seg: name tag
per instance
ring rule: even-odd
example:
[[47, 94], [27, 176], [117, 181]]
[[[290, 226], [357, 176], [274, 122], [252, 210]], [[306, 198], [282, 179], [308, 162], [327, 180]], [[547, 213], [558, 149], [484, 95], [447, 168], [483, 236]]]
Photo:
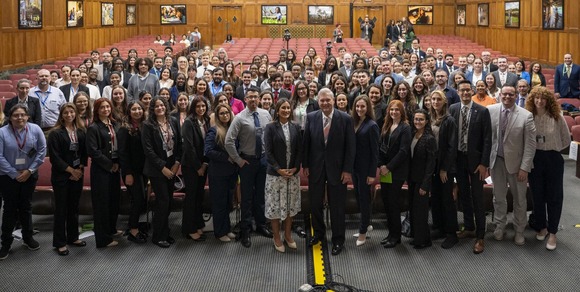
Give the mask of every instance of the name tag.
[[15, 163], [17, 166], [24, 165], [26, 163], [26, 159], [24, 158], [17, 158], [15, 162]]
[[69, 150], [72, 151], [78, 151], [79, 147], [79, 144], [77, 143], [70, 143], [70, 145]]
[[174, 156], [173, 155], [173, 150], [170, 150], [166, 151], [167, 158], [168, 157]]
[[263, 134], [263, 128], [259, 127], [261, 128], [256, 128], [256, 135], [262, 136]]
[[537, 143], [545, 143], [546, 139], [545, 136], [541, 135], [537, 135], [536, 138]]
[[75, 159], [73, 162], [73, 167], [75, 167], [75, 168], [79, 166], [80, 166], [80, 159]]

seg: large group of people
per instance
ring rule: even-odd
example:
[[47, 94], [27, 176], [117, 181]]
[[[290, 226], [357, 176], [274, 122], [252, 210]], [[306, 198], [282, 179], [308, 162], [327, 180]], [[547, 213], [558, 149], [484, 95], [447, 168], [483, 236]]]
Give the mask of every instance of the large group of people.
[[[400, 217], [404, 200], [410, 208], [411, 243], [417, 250], [431, 246], [433, 239], [445, 238], [440, 247], [451, 249], [461, 238], [476, 238], [472, 252], [483, 253], [486, 222], [482, 187], [490, 172], [493, 180], [495, 240], [503, 240], [506, 224], [508, 187], [514, 198], [515, 245], [525, 244], [527, 177], [532, 191], [537, 240], [547, 239], [546, 249], [555, 250], [563, 197], [563, 161], [559, 152], [569, 144], [571, 138], [556, 99], [562, 97], [579, 97], [578, 80], [580, 68], [568, 53], [556, 72], [555, 94], [546, 88], [540, 64], [534, 62], [526, 73], [524, 61], [508, 64], [506, 57], [498, 57], [495, 66], [488, 51], [456, 58], [440, 49], [423, 51], [417, 38], [410, 48], [401, 50], [394, 44], [371, 57], [366, 51], [348, 52], [341, 46], [338, 56], [322, 57], [311, 47], [302, 58], [293, 50], [281, 49], [278, 61], [270, 61], [267, 55], [255, 55], [251, 64], [241, 65], [228, 59], [226, 50], [194, 50], [175, 59], [172, 48], [167, 46], [162, 57], [151, 49], [145, 57], [130, 49], [125, 60], [116, 47], [107, 52], [93, 51], [90, 58], [76, 68], [66, 64], [60, 72], [38, 71], [38, 86], [31, 88], [31, 81], [23, 79], [17, 85], [18, 94], [4, 109], [6, 124], [0, 130], [0, 179], [4, 204], [0, 259], [8, 257], [16, 221], [20, 221], [24, 243], [32, 250], [40, 248], [32, 235], [31, 199], [45, 155], [50, 156], [55, 202], [53, 247], [59, 255], [69, 255], [69, 246], [85, 246], [78, 233], [78, 207], [85, 175], [90, 177], [96, 248], [116, 246], [121, 235], [118, 218], [122, 180], [131, 199], [127, 240], [140, 244], [149, 241], [165, 249], [175, 243], [168, 224], [175, 178], [181, 173], [185, 188], [181, 234], [191, 241], [205, 241], [203, 213], [204, 186], [208, 180], [215, 238], [224, 243], [236, 239], [249, 249], [253, 231], [271, 239], [278, 252], [298, 248], [292, 236], [293, 219], [301, 210], [300, 173], [307, 180], [313, 231], [308, 243], [310, 247], [326, 240], [323, 208], [327, 202], [332, 223], [332, 255], [340, 254], [345, 244], [345, 207], [348, 184], [353, 184], [361, 215], [355, 246], [366, 244], [371, 222], [371, 191], [379, 183], [387, 217], [388, 236], [379, 242], [387, 249], [400, 245], [402, 233]], [[149, 185], [155, 195], [152, 237], [140, 228], [139, 215], [145, 212]], [[241, 218], [239, 233], [234, 235], [229, 216], [237, 184], [240, 190]], [[453, 183], [457, 181], [465, 228], [459, 229]], [[429, 206], [431, 206], [434, 234], [428, 226]], [[409, 185], [406, 199], [402, 188], [405, 182]]]

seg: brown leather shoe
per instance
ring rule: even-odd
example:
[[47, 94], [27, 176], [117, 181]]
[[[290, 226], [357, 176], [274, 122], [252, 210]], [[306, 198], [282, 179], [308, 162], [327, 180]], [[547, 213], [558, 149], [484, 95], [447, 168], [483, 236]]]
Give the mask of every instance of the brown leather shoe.
[[477, 239], [473, 249], [473, 251], [475, 254], [479, 254], [483, 252], [484, 250], [484, 240], [482, 239]]
[[471, 238], [475, 238], [476, 236], [476, 235], [475, 231], [466, 230], [462, 230], [462, 231], [457, 232], [457, 238], [460, 239]]

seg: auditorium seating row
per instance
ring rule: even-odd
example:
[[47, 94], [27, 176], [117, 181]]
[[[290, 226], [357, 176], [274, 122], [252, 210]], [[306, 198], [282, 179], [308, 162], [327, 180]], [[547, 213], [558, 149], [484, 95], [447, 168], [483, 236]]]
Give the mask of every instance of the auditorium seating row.
[[[42, 215], [50, 215], [54, 213], [54, 194], [50, 178], [51, 168], [51, 164], [49, 158], [45, 158], [44, 162], [41, 166], [38, 172], [39, 176], [35, 192], [33, 195], [32, 208], [33, 214]], [[90, 158], [88, 165], [85, 169], [85, 174], [83, 184], [83, 191], [80, 199], [79, 210], [79, 214], [84, 215], [92, 215], [92, 207], [90, 187]], [[380, 184], [376, 183], [371, 188], [372, 213], [377, 214], [384, 213], [384, 207], [380, 192]], [[353, 186], [348, 184], [346, 204], [346, 214], [355, 214], [359, 213], [358, 205]], [[310, 213], [310, 207], [308, 193], [308, 178], [301, 174], [301, 187], [302, 213]], [[125, 186], [121, 186], [120, 214], [126, 215], [129, 214], [130, 204], [130, 198]], [[484, 205], [487, 212], [493, 212], [493, 197], [491, 185], [484, 185]], [[183, 190], [174, 193], [172, 204], [172, 211], [177, 212], [181, 211], [185, 194]], [[211, 199], [209, 195], [209, 188], [206, 183], [203, 207], [204, 213], [211, 213]], [[408, 210], [408, 193], [407, 185], [404, 185], [401, 200], [402, 211]], [[148, 207], [155, 203], [155, 196], [153, 192], [148, 197]], [[531, 200], [531, 194], [528, 188], [528, 210], [532, 209]], [[512, 210], [511, 196], [508, 192], [508, 209]], [[457, 194], [457, 187], [453, 192]]]

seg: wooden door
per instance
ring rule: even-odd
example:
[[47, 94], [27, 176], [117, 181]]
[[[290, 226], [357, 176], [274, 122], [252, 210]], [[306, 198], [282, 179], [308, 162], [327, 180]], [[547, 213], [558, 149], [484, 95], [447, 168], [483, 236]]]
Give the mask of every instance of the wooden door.
[[372, 41], [373, 45], [378, 45], [382, 46], [384, 42], [386, 26], [384, 18], [383, 6], [353, 6], [353, 38], [361, 38], [361, 33], [360, 24], [364, 19], [367, 14], [369, 19], [375, 23], [373, 37]]
[[212, 44], [218, 46], [223, 43], [224, 43], [228, 34], [231, 34], [233, 38], [237, 38], [242, 37], [242, 6], [212, 6]]

